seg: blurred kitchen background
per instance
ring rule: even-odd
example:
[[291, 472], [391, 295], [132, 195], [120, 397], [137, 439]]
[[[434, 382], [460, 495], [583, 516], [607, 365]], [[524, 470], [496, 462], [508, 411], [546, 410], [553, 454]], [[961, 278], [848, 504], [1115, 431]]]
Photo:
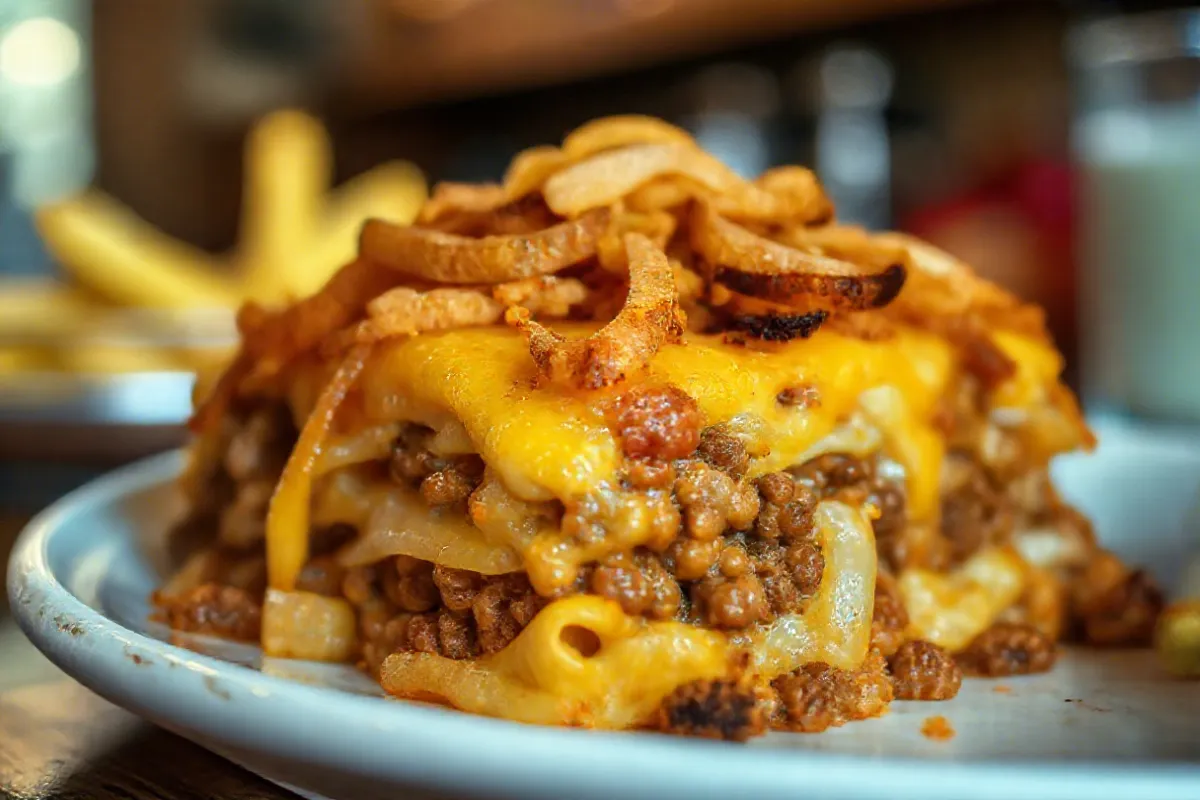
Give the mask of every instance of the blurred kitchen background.
[[165, 0], [0, 0], [0, 552], [28, 516], [95, 473], [182, 441], [194, 370], [216, 362], [231, 340], [230, 308], [243, 296], [272, 300], [319, 284], [348, 249], [360, 212], [412, 215], [426, 180], [495, 180], [518, 148], [548, 142], [593, 116], [634, 111], [662, 116], [691, 130], [706, 147], [748, 176], [778, 162], [815, 165], [845, 220], [914, 231], [971, 262], [986, 275], [1043, 304], [1089, 408], [1200, 422], [1200, 11], [1172, 4], [999, 0]]

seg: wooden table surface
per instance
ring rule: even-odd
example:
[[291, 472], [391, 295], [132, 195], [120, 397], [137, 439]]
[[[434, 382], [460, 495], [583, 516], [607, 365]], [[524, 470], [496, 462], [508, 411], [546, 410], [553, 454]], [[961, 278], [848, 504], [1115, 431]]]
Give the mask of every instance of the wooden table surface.
[[[181, 738], [153, 726], [108, 703], [70, 679], [50, 663], [25, 639], [0, 602], [0, 800], [297, 800], [295, 796]], [[0, 513], [0, 597], [4, 597], [3, 577], [8, 551], [20, 524]]]
[[0, 692], [0, 798], [7, 800], [41, 800], [49, 798], [79, 800], [240, 800], [286, 798], [296, 800], [291, 794], [178, 737], [154, 727], [113, 706], [72, 681], [59, 679]]

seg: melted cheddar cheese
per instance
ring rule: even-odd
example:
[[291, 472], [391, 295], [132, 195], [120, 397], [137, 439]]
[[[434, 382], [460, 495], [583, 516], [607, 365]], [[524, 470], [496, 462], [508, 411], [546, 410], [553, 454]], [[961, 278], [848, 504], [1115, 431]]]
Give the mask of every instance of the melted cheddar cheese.
[[[937, 476], [941, 460], [940, 441], [929, 424], [937, 402], [943, 394], [954, 368], [951, 348], [943, 340], [928, 334], [907, 331], [885, 341], [871, 342], [823, 331], [808, 340], [791, 342], [765, 352], [724, 343], [720, 338], [689, 334], [681, 345], [665, 345], [653, 361], [645, 381], [673, 384], [697, 400], [707, 426], [747, 416], [761, 423], [759, 435], [770, 450], [751, 461], [751, 477], [797, 464], [856, 410], [862, 393], [880, 387], [894, 387], [898, 405], [880, 410], [878, 422], [896, 443], [895, 457], [909, 470], [912, 511], [917, 518], [936, 509]], [[416, 420], [437, 429], [453, 420], [459, 421], [485, 461], [496, 470], [513, 493], [528, 500], [577, 499], [616, 481], [621, 448], [605, 421], [596, 396], [576, 395], [533, 385], [534, 369], [523, 337], [508, 329], [482, 328], [432, 334], [390, 343], [375, 355], [362, 380], [366, 414], [375, 421]], [[821, 402], [810, 409], [783, 405], [775, 399], [782, 389], [803, 385], [815, 387]], [[566, 328], [567, 334], [582, 335], [586, 328]]]
[[[383, 531], [390, 550], [428, 559], [431, 547], [440, 554], [455, 553], [455, 566], [493, 573], [522, 565], [539, 591], [551, 592], [570, 582], [583, 563], [648, 542], [660, 517], [653, 493], [630, 493], [620, 488], [621, 445], [604, 417], [605, 395], [566, 392], [551, 386], [537, 386], [524, 337], [507, 327], [463, 329], [394, 340], [376, 348], [363, 370], [353, 403], [343, 410], [338, 428], [310, 456], [305, 480], [319, 479], [317, 521], [349, 523]], [[719, 337], [688, 334], [682, 343], [664, 345], [641, 380], [677, 386], [697, 401], [705, 425], [724, 424], [748, 441], [750, 478], [836, 451], [867, 455], [880, 450], [899, 466], [906, 489], [910, 525], [936, 527], [944, 443], [933, 417], [959, 371], [952, 342], [920, 330], [902, 329], [889, 338], [872, 342], [823, 329], [812, 337], [761, 350], [727, 343]], [[355, 463], [385, 458], [400, 422], [422, 422], [436, 431], [432, 446], [441, 453], [477, 452], [487, 464], [509, 511], [499, 517], [482, 503], [472, 504], [472, 520], [458, 525], [422, 524], [419, 536], [396, 515], [375, 521], [367, 512], [392, 490], [388, 481], [366, 493], [336, 478]], [[1061, 358], [1048, 344], [1001, 331], [994, 341], [1017, 365], [1015, 374], [988, 398], [996, 420], [1021, 422], [1022, 433], [1039, 439], [1031, 449], [1049, 455], [1077, 444], [1076, 428], [1065, 421], [1056, 401]], [[277, 502], [269, 521], [274, 587], [289, 589], [304, 558], [308, 500], [293, 491], [287, 504]], [[552, 500], [598, 505], [614, 535], [589, 547], [576, 546], [532, 517], [518, 519], [536, 504]], [[294, 413], [302, 419], [327, 365], [315, 362], [294, 372], [289, 393]], [[801, 407], [778, 403], [779, 392], [795, 386], [814, 389], [818, 402]], [[416, 498], [395, 498], [387, 504], [420, 514]], [[584, 336], [591, 328], [579, 324], [562, 326], [568, 336]], [[464, 535], [472, 523], [492, 533]], [[450, 538], [462, 546], [444, 547]]]

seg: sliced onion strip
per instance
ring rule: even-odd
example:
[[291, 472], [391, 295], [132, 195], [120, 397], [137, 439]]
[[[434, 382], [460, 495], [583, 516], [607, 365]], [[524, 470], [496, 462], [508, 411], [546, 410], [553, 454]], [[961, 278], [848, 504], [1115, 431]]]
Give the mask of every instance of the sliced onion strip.
[[693, 146], [676, 144], [641, 144], [606, 151], [561, 170], [546, 181], [542, 191], [546, 202], [554, 213], [570, 218], [595, 208], [610, 206], [647, 182], [662, 175], [680, 174], [715, 192], [728, 192], [740, 189], [745, 182], [717, 159]]
[[442, 182], [435, 185], [433, 192], [419, 212], [417, 222], [423, 224], [429, 224], [450, 214], [465, 213], [487, 213], [509, 202], [503, 186], [495, 184], [470, 184], [450, 182]]
[[736, 292], [785, 304], [802, 304], [807, 311], [859, 310], [884, 306], [896, 297], [903, 285], [907, 272], [903, 263], [896, 263], [874, 273], [857, 264], [804, 251], [772, 241], [720, 216], [712, 206], [701, 202], [693, 215], [691, 233], [693, 247], [714, 269], [713, 280]]
[[678, 144], [695, 146], [695, 141], [686, 131], [656, 118], [642, 115], [614, 115], [589, 122], [575, 129], [563, 140], [562, 151], [570, 159], [581, 159], [599, 152], [633, 144]]
[[505, 283], [492, 287], [446, 288], [421, 291], [410, 287], [397, 287], [386, 292], [368, 303], [368, 319], [345, 332], [334, 343], [334, 351], [342, 349], [347, 342], [365, 342], [437, 331], [490, 325], [501, 321], [506, 308], [518, 305], [525, 307], [531, 314], [552, 318], [565, 318], [573, 307], [583, 302], [588, 296], [588, 288], [580, 280], [543, 276]]
[[359, 345], [352, 350], [341, 363], [331, 381], [325, 388], [302, 430], [270, 503], [266, 526], [266, 538], [269, 586], [289, 592], [294, 588], [296, 579], [308, 556], [310, 499], [314, 469], [321, 456], [326, 439], [333, 426], [337, 411], [362, 372], [371, 349], [369, 345]]
[[539, 190], [548, 178], [571, 162], [565, 153], [557, 147], [549, 146], [536, 146], [522, 151], [513, 159], [505, 173], [502, 184], [506, 202], [511, 202]]
[[597, 209], [580, 217], [532, 234], [471, 238], [408, 226], [400, 226], [377, 219], [367, 220], [360, 237], [360, 252], [363, 258], [382, 264], [401, 274], [432, 281], [455, 284], [491, 284], [552, 273], [577, 263], [595, 254], [598, 239], [608, 223], [608, 209]]
[[829, 221], [833, 216], [833, 206], [813, 172], [803, 167], [787, 166], [766, 171], [751, 184], [743, 184], [711, 200], [722, 214], [735, 219], [811, 225]]
[[253, 363], [253, 375], [262, 378], [275, 374], [293, 359], [315, 348], [332, 334], [361, 317], [368, 302], [400, 282], [401, 276], [361, 258], [340, 269], [317, 294], [299, 301], [279, 313], [265, 312], [250, 305], [239, 314], [239, 323], [243, 336], [243, 346]]
[[674, 275], [666, 255], [644, 235], [631, 233], [624, 236], [630, 267], [630, 286], [624, 306], [614, 319], [596, 333], [584, 339], [570, 341], [531, 320], [526, 309], [515, 309], [508, 319], [527, 335], [531, 355], [541, 377], [549, 382], [580, 389], [593, 390], [613, 385], [645, 367], [665, 341], [679, 341], [685, 327], [675, 289]]

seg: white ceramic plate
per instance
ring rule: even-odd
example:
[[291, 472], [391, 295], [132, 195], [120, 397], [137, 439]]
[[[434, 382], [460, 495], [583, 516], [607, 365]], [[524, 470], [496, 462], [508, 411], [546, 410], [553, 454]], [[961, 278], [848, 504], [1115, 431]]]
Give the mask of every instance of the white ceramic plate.
[[[169, 484], [182, 462], [177, 453], [135, 464], [71, 494], [32, 522], [15, 549], [8, 576], [12, 608], [27, 635], [61, 668], [101, 695], [278, 783], [315, 795], [368, 799], [413, 796], [414, 787], [429, 792], [532, 798], [796, 798], [919, 800], [1039, 798], [1200, 799], [1200, 684], [1168, 681], [1147, 652], [1070, 652], [1050, 675], [966, 683], [959, 697], [947, 703], [895, 703], [888, 715], [818, 735], [772, 735], [747, 747], [645, 734], [615, 734], [525, 726], [380, 698], [374, 685], [350, 668], [262, 660], [254, 648], [196, 640], [207, 656], [167, 644], [168, 632], [147, 621], [146, 597], [157, 582], [161, 535], [178, 502]], [[1111, 428], [1095, 456], [1066, 458], [1056, 467], [1063, 492], [1095, 517], [1103, 539], [1122, 553], [1148, 565], [1169, 585], [1190, 545], [1182, 523], [1200, 485], [1200, 448], [1182, 438]], [[923, 720], [944, 714], [958, 734], [949, 741], [934, 741], [919, 733]]]

